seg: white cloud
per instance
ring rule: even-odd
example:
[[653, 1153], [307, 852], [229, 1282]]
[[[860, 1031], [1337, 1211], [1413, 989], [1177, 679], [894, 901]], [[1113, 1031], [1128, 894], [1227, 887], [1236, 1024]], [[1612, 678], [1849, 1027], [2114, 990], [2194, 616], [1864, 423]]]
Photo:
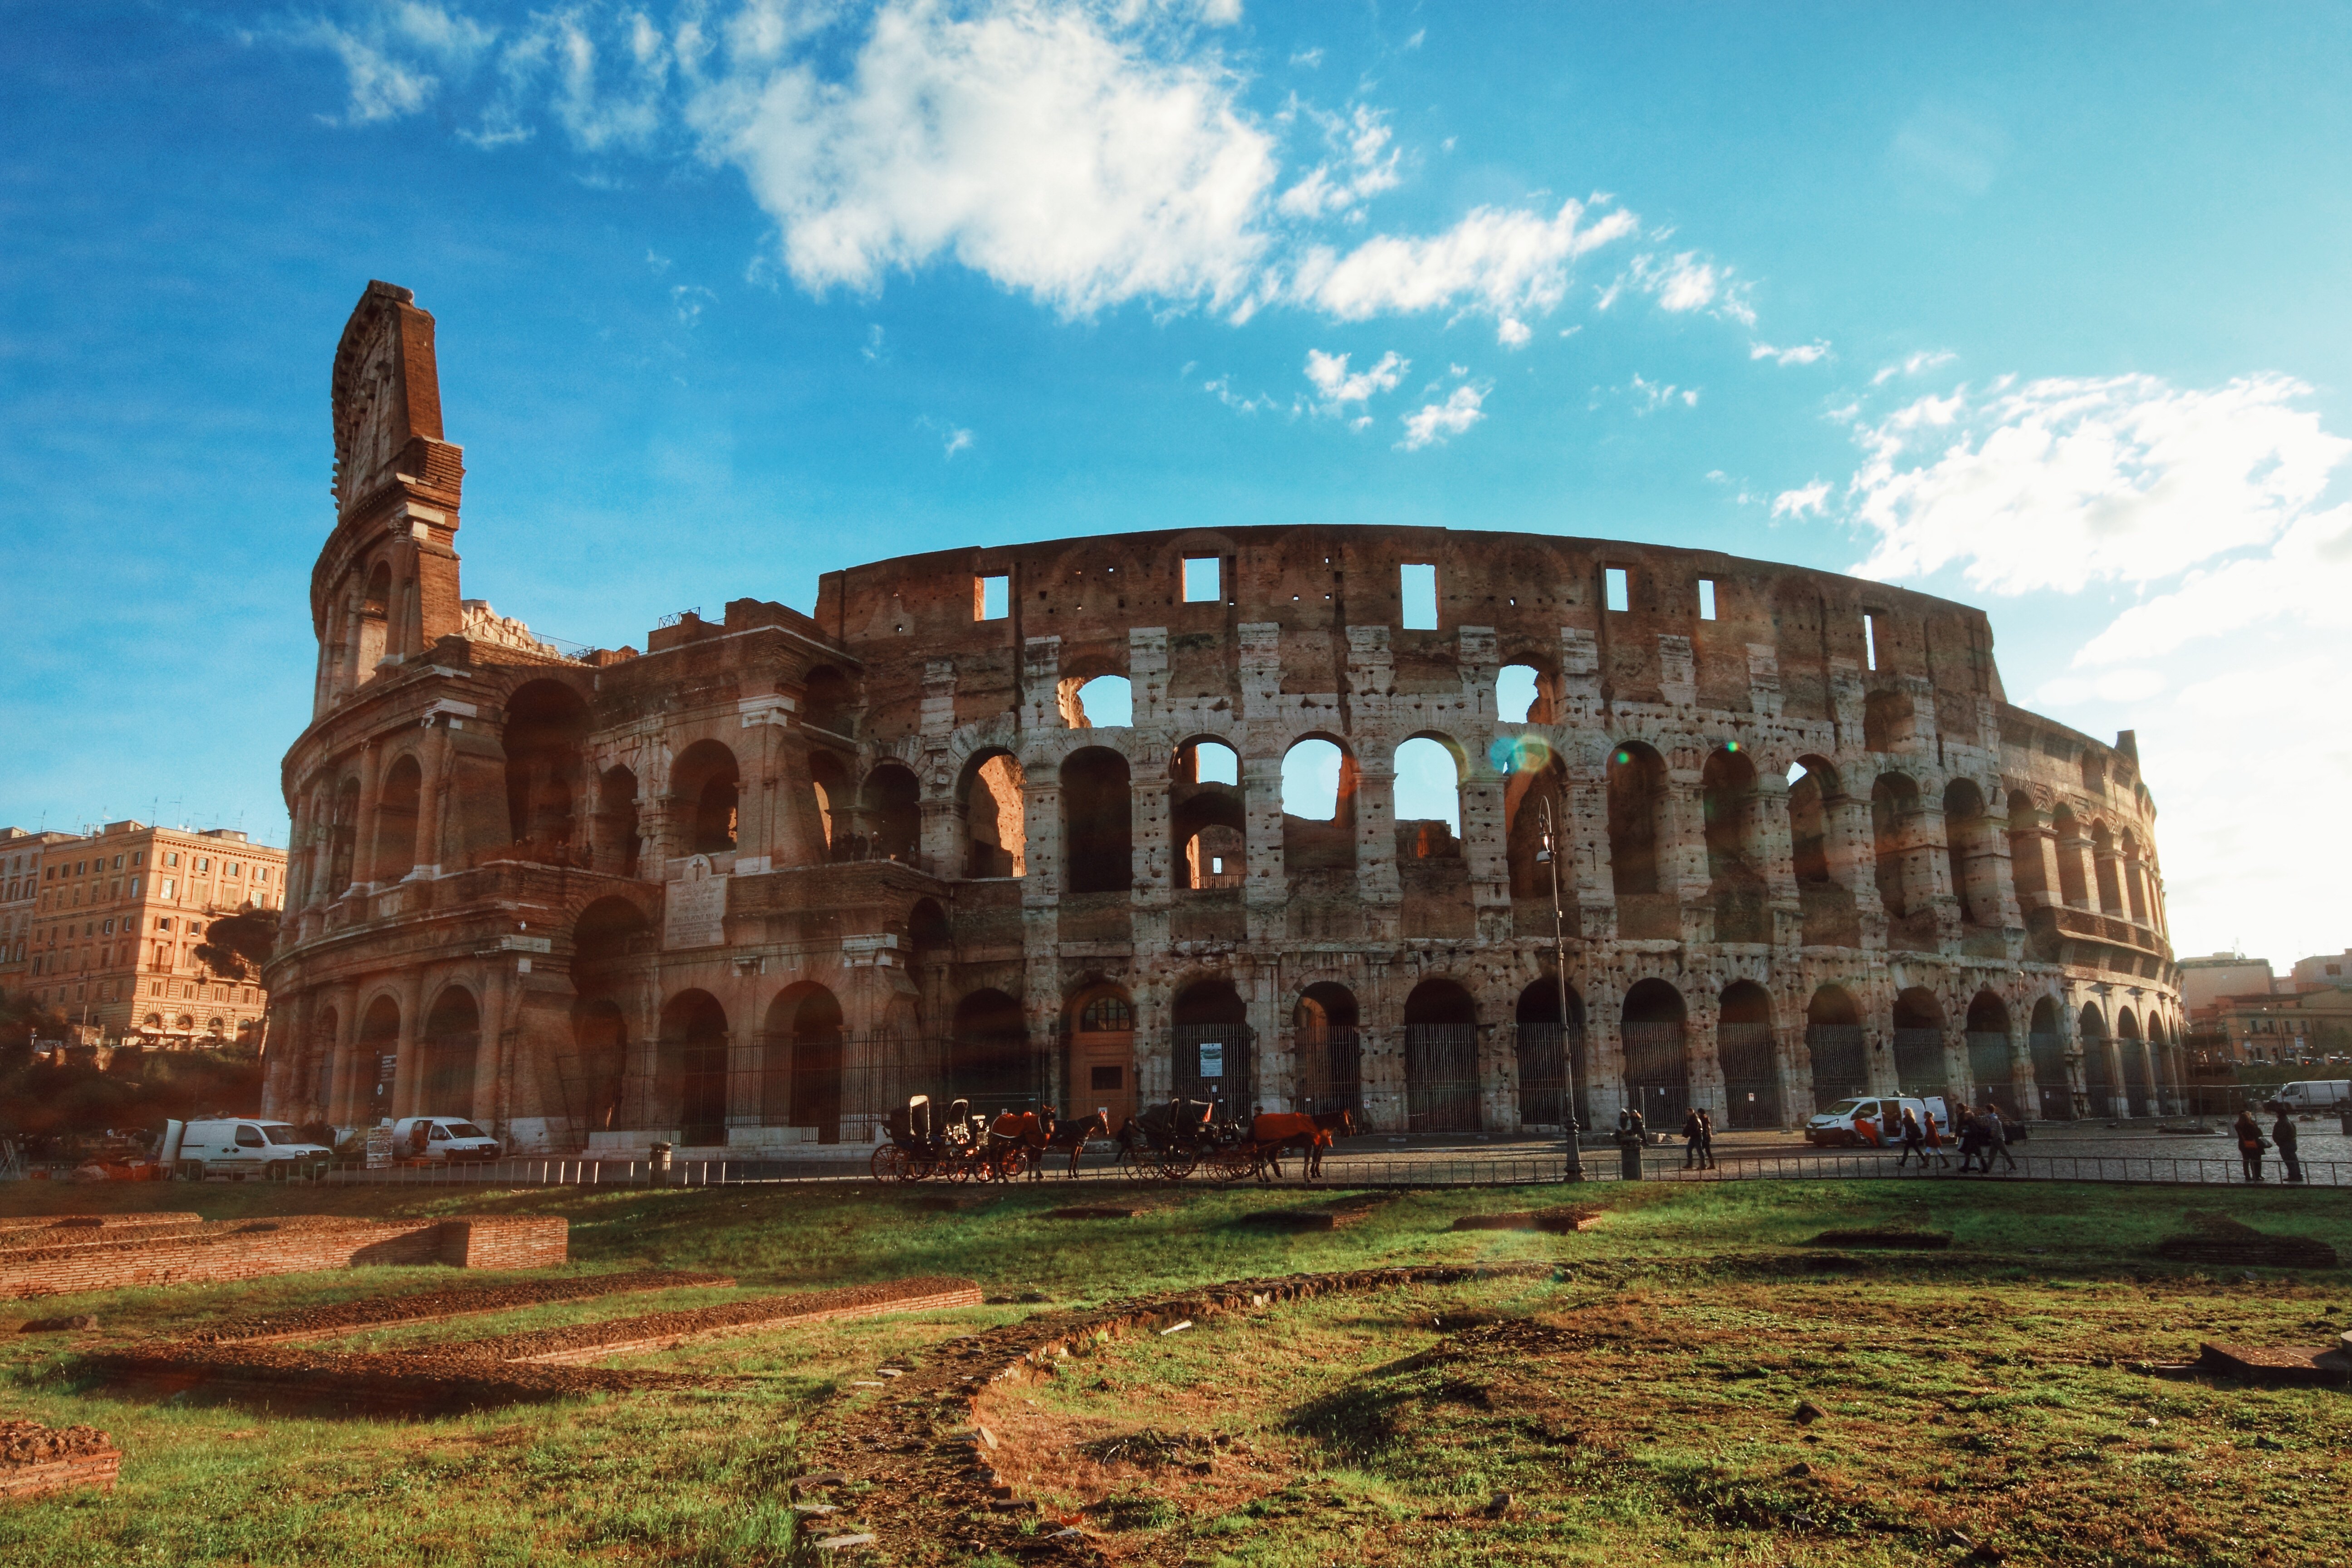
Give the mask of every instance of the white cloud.
[[353, 124], [377, 123], [417, 113], [441, 91], [444, 74], [467, 75], [493, 40], [495, 31], [441, 5], [412, 0], [396, 1], [353, 13], [346, 23], [314, 17], [293, 23], [262, 35], [303, 47], [322, 48], [335, 55], [344, 67], [349, 96], [343, 122]]
[[1585, 226], [1586, 206], [1571, 198], [1549, 220], [1533, 212], [1479, 207], [1444, 233], [1426, 238], [1377, 236], [1343, 256], [1326, 247], [1311, 247], [1299, 266], [1291, 294], [1343, 320], [1362, 320], [1385, 311], [1415, 312], [1437, 309], [1482, 308], [1503, 321], [1549, 310], [1565, 294], [1570, 268], [1580, 257], [1635, 232], [1638, 224], [1630, 214], [1615, 210]]
[[1801, 518], [1807, 515], [1820, 516], [1823, 514], [1831, 488], [1827, 481], [1817, 479], [1806, 486], [1780, 492], [1771, 501], [1770, 515], [1774, 517]]
[[1391, 350], [1371, 367], [1351, 374], [1348, 369], [1349, 355], [1343, 353], [1334, 356], [1310, 348], [1306, 358], [1306, 374], [1318, 393], [1321, 412], [1339, 413], [1346, 404], [1366, 402], [1375, 395], [1395, 389], [1411, 363]]
[[1400, 150], [1389, 145], [1392, 136], [1383, 113], [1360, 104], [1348, 117], [1308, 113], [1323, 129], [1325, 140], [1339, 160], [1339, 174], [1335, 179], [1331, 162], [1320, 163], [1276, 201], [1276, 210], [1287, 216], [1312, 219], [1349, 210], [1374, 195], [1397, 185]]
[[1771, 360], [1780, 365], [1803, 365], [1817, 363], [1828, 355], [1831, 346], [1827, 341], [1816, 339], [1812, 343], [1782, 348], [1760, 342], [1750, 343], [1750, 360]]
[[1642, 416], [1675, 405], [1695, 406], [1700, 395], [1696, 389], [1683, 389], [1672, 384], [1653, 383], [1636, 372], [1626, 390], [1633, 402], [1635, 416]]
[[1261, 394], [1253, 397], [1246, 397], [1234, 391], [1230, 375], [1213, 379], [1202, 384], [1202, 388], [1217, 397], [1221, 404], [1237, 413], [1254, 415], [1280, 407], [1280, 401], [1269, 394]]
[[1532, 331], [1526, 324], [1512, 317], [1505, 317], [1499, 321], [1497, 331], [1498, 340], [1504, 346], [1514, 348], [1523, 346], [1532, 339]]
[[1444, 402], [1428, 404], [1402, 418], [1406, 434], [1397, 445], [1400, 450], [1413, 451], [1433, 443], [1443, 444], [1448, 437], [1464, 433], [1485, 416], [1482, 406], [1486, 389], [1471, 384], [1456, 387]]
[[2296, 626], [2328, 641], [2352, 637], [2352, 504], [2299, 516], [2266, 552], [2189, 574], [2178, 588], [2127, 609], [2078, 653], [2076, 664], [2099, 665], [2158, 657], [2200, 639], [2230, 637], [2255, 627]]
[[951, 428], [947, 431], [944, 441], [944, 457], [951, 460], [957, 453], [971, 448], [974, 440], [973, 432], [968, 428]]
[[2290, 405], [2310, 389], [2284, 376], [2260, 374], [2206, 390], [2180, 389], [2151, 375], [2045, 380], [1919, 399], [1856, 434], [1868, 457], [1852, 482], [1855, 518], [1879, 535], [1861, 574], [1884, 578], [1924, 575], [1958, 563], [1972, 586], [2000, 594], [2078, 587], [2094, 579], [2151, 583], [2235, 549], [2268, 543], [2315, 500], [2352, 444], [2322, 430], [2316, 415]]
[[1949, 351], [1919, 351], [1914, 353], [1899, 363], [1883, 367], [1873, 375], [1872, 385], [1881, 385], [1896, 375], [1914, 376], [1952, 362], [1957, 356]]
[[707, 288], [690, 285], [678, 285], [669, 290], [670, 300], [680, 322], [690, 328], [697, 325], [704, 310], [717, 299], [714, 293]]

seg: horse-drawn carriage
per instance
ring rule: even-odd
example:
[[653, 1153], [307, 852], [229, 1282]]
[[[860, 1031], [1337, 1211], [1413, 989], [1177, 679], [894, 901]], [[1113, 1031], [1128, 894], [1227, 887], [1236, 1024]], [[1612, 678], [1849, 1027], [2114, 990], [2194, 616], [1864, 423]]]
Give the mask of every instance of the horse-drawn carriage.
[[[1222, 1102], [1173, 1099], [1127, 1119], [1115, 1134], [1120, 1172], [1139, 1178], [1181, 1181], [1198, 1170], [1226, 1182], [1280, 1175], [1282, 1155], [1294, 1150], [1304, 1155], [1307, 1180], [1315, 1180], [1334, 1137], [1354, 1133], [1352, 1116], [1346, 1110], [1314, 1113], [1258, 1113], [1245, 1122], [1223, 1116]], [[950, 1181], [1011, 1181], [1024, 1172], [1038, 1178], [1048, 1152], [1068, 1151], [1068, 1175], [1076, 1177], [1085, 1145], [1093, 1137], [1112, 1135], [1100, 1111], [1077, 1119], [1057, 1119], [1049, 1108], [1004, 1112], [993, 1118], [971, 1113], [966, 1100], [951, 1101], [945, 1118], [935, 1118], [929, 1097], [918, 1094], [885, 1119], [889, 1141], [875, 1148], [870, 1167], [877, 1181], [907, 1183], [937, 1177]]]
[[1048, 1152], [1068, 1150], [1070, 1175], [1076, 1176], [1085, 1142], [1108, 1131], [1099, 1112], [1081, 1119], [1057, 1119], [1050, 1110], [1006, 1111], [993, 1118], [971, 1113], [967, 1100], [953, 1100], [945, 1118], [935, 1126], [929, 1097], [918, 1094], [885, 1118], [889, 1142], [877, 1146], [869, 1161], [873, 1175], [882, 1182], [915, 1182], [935, 1176], [956, 1182], [978, 1180], [1011, 1181], [1025, 1171], [1038, 1177]]
[[1179, 1182], [1202, 1167], [1222, 1180], [1246, 1179], [1257, 1167], [1257, 1152], [1247, 1127], [1221, 1115], [1222, 1102], [1174, 1098], [1129, 1118], [1116, 1134], [1121, 1170], [1136, 1175]]

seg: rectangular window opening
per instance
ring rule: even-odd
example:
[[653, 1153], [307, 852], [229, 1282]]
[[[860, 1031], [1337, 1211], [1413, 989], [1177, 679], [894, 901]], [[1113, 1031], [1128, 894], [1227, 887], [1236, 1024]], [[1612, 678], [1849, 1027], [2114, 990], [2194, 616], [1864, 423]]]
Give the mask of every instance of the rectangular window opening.
[[1215, 556], [1183, 558], [1181, 568], [1182, 598], [1185, 603], [1215, 603], [1221, 601], [1221, 559]]
[[1402, 625], [1406, 629], [1437, 629], [1439, 626], [1437, 597], [1436, 566], [1433, 563], [1407, 563], [1401, 567], [1402, 610]]
[[1604, 570], [1605, 604], [1608, 610], [1614, 612], [1624, 612], [1630, 609], [1628, 570], [1623, 568], [1609, 567]]
[[1865, 668], [1874, 672], [1879, 668], [1875, 644], [1875, 614], [1866, 612], [1864, 616]]
[[1006, 618], [1009, 615], [1009, 575], [976, 575], [974, 582], [973, 616], [974, 621], [988, 621]]
[[1700, 620], [1711, 622], [1717, 619], [1716, 583], [1713, 579], [1700, 578], [1697, 584], [1698, 613]]

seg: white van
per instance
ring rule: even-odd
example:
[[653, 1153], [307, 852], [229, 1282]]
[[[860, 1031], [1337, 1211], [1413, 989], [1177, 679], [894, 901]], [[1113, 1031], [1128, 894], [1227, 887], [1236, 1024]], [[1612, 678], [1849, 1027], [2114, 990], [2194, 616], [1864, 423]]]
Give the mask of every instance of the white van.
[[[1946, 1100], [1938, 1096], [1927, 1098], [1864, 1096], [1845, 1099], [1811, 1117], [1804, 1132], [1809, 1143], [1826, 1146], [1844, 1146], [1868, 1142], [1868, 1138], [1856, 1131], [1857, 1119], [1866, 1120], [1880, 1127], [1884, 1146], [1899, 1147], [1901, 1112], [1907, 1108], [1925, 1128], [1927, 1116], [1933, 1114], [1939, 1134], [1948, 1142], [1954, 1134]], [[1888, 1128], [1885, 1120], [1891, 1111], [1895, 1126]]]
[[2352, 1079], [2301, 1080], [2284, 1084], [2270, 1097], [2290, 1112], [2335, 1110], [2352, 1103]]
[[333, 1155], [330, 1149], [302, 1141], [295, 1128], [285, 1122], [256, 1119], [227, 1119], [192, 1121], [168, 1121], [156, 1160], [181, 1179], [200, 1181], [215, 1174], [239, 1181], [251, 1174], [279, 1181], [296, 1175], [314, 1180], [324, 1174]]
[[502, 1157], [503, 1151], [498, 1140], [467, 1120], [440, 1116], [415, 1116], [393, 1122], [393, 1157], [396, 1160], [425, 1159], [436, 1163], [493, 1161]]

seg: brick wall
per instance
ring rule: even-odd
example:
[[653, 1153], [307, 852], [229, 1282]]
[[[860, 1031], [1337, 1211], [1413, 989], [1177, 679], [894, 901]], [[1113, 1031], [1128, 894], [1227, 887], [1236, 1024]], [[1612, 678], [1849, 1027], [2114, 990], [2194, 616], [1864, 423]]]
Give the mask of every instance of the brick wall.
[[91, 1485], [110, 1491], [116, 1485], [122, 1456], [119, 1450], [109, 1449], [44, 1463], [0, 1467], [0, 1499], [22, 1500]]
[[360, 1266], [445, 1264], [469, 1268], [530, 1268], [561, 1266], [568, 1258], [568, 1221], [561, 1217], [474, 1216], [457, 1219], [380, 1222], [290, 1222], [282, 1229], [259, 1229], [250, 1222], [226, 1223], [153, 1237], [73, 1243], [51, 1242], [54, 1231], [39, 1232], [45, 1245], [0, 1250], [0, 1296], [19, 1298], [121, 1288], [232, 1280]]

